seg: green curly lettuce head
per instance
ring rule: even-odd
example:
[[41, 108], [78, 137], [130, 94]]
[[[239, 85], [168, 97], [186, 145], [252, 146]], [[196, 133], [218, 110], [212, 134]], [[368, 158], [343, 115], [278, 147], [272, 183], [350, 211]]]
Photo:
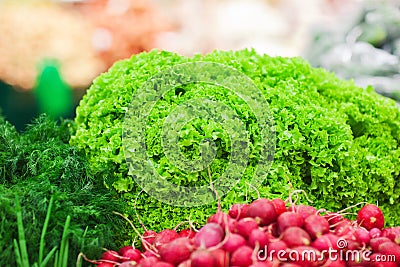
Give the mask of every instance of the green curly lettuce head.
[[[134, 180], [128, 173], [122, 142], [122, 135], [125, 116], [133, 96], [149, 78], [163, 70], [181, 63], [202, 61], [219, 63], [232, 67], [249, 77], [262, 92], [269, 105], [270, 111], [274, 119], [276, 135], [276, 147], [273, 163], [261, 186], [257, 188], [262, 197], [287, 197], [291, 189], [303, 189], [316, 207], [336, 211], [359, 202], [379, 203], [385, 214], [388, 225], [398, 222], [400, 215], [400, 189], [399, 182], [400, 160], [400, 112], [394, 101], [376, 94], [372, 88], [359, 88], [350, 81], [343, 81], [325, 70], [313, 68], [301, 58], [272, 57], [258, 54], [252, 50], [235, 51], [215, 51], [206, 55], [196, 55], [190, 58], [163, 51], [153, 51], [136, 55], [129, 59], [118, 62], [95, 80], [77, 109], [76, 132], [70, 142], [87, 152], [92, 168], [110, 189], [120, 191], [121, 198], [133, 204], [137, 196], [136, 210], [146, 226], [155, 230], [170, 228], [189, 218], [200, 223], [216, 211], [216, 204], [190, 208], [182, 208], [165, 204], [144, 193]], [[207, 169], [192, 174], [183, 171], [170, 162], [164, 153], [160, 136], [164, 120], [179, 104], [194, 98], [207, 96], [226, 105], [235, 111], [245, 125], [250, 144], [250, 151], [248, 165], [240, 182], [220, 200], [225, 210], [232, 204], [247, 202], [257, 197], [255, 190], [248, 186], [258, 162], [260, 150], [260, 133], [257, 121], [249, 106], [240, 98], [225, 88], [208, 84], [189, 84], [167, 92], [151, 110], [146, 127], [146, 139], [147, 154], [162, 177], [178, 185], [202, 185], [209, 181]], [[206, 138], [213, 139], [217, 149], [216, 157], [209, 167], [214, 180], [223, 173], [229, 163], [231, 142], [223, 126], [203, 118], [196, 118], [186, 124], [179, 135], [180, 151], [190, 160], [200, 158], [200, 141]], [[133, 215], [132, 210], [120, 212]]]

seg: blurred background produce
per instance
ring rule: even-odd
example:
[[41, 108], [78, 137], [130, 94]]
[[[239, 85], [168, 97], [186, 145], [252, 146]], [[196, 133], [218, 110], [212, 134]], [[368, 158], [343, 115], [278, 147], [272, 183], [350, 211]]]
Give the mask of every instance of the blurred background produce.
[[[169, 29], [168, 22], [158, 13], [156, 8], [149, 1], [127, 0], [111, 0], [65, 1], [33, 0], [9, 1], [0, 1], [0, 81], [0, 107], [7, 119], [17, 126], [20, 130], [41, 112], [45, 111], [56, 117], [74, 117], [74, 108], [94, 78], [106, 70], [118, 59], [126, 58], [135, 53], [154, 48], [156, 35], [160, 31]], [[61, 105], [58, 111], [56, 105]], [[70, 88], [69, 94], [66, 87]], [[59, 85], [65, 82], [63, 86]]]
[[306, 56], [312, 64], [335, 72], [339, 76], [346, 79], [354, 79], [356, 84], [362, 87], [372, 85], [378, 93], [400, 100], [400, 1], [366, 1], [359, 12], [355, 13], [350, 24], [340, 25], [336, 25], [332, 28], [321, 27], [315, 30], [315, 34], [311, 43], [306, 52]]
[[343, 23], [342, 18], [350, 16], [360, 7], [360, 1], [350, 0], [306, 0], [302, 1], [290, 0], [194, 0], [190, 1], [180, 0], [155, 0], [162, 8], [163, 13], [177, 29], [171, 32], [163, 32], [159, 34], [159, 45], [165, 49], [187, 55], [188, 54], [209, 52], [215, 49], [224, 50], [236, 50], [248, 47], [253, 47], [260, 53], [266, 53], [270, 55], [293, 56], [301, 55], [310, 37], [312, 26], [317, 24], [324, 25]]
[[[302, 56], [309, 60], [313, 66], [320, 66], [333, 71], [341, 77], [354, 80], [359, 86], [373, 85], [378, 92], [398, 100], [400, 96], [399, 89], [400, 19], [399, 0], [303, 0], [111, 0], [1, 0], [0, 6], [0, 108], [4, 116], [20, 130], [35, 117], [44, 111], [55, 117], [75, 117], [75, 107], [95, 77], [109, 68], [115, 61], [129, 57], [134, 54], [156, 48], [172, 51], [184, 55], [209, 52], [213, 50], [238, 50], [247, 47], [255, 48], [257, 52], [283, 56]], [[53, 103], [47, 105], [43, 96], [47, 89], [47, 101], [53, 98]], [[50, 73], [46, 64], [50, 64], [54, 71]], [[60, 95], [62, 84], [66, 90]], [[54, 81], [59, 79], [58, 87]], [[44, 83], [43, 74], [47, 77]], [[52, 94], [53, 90], [60, 92]]]

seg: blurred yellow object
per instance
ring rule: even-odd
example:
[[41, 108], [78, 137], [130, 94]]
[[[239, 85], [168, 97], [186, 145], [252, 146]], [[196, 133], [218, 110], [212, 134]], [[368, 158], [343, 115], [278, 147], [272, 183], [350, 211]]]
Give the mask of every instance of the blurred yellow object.
[[38, 72], [37, 66], [43, 58], [55, 58], [60, 62], [61, 66], [60, 70], [67, 83], [73, 87], [85, 87], [101, 72], [105, 69], [104, 63], [97, 57], [96, 52], [92, 45], [90, 36], [94, 29], [90, 24], [86, 22], [80, 14], [69, 9], [63, 8], [51, 2], [33, 1], [7, 1], [0, 5], [0, 79], [14, 86], [24, 89], [31, 89], [34, 85]]
[[44, 58], [52, 58], [60, 62], [60, 74], [72, 88], [86, 88], [94, 78], [109, 67], [117, 60], [129, 57], [133, 54], [154, 48], [154, 37], [161, 31], [169, 27], [148, 0], [106, 0], [72, 1], [28, 0], [8, 1], [0, 2], [0, 80], [22, 89], [32, 89], [38, 74], [37, 66]]

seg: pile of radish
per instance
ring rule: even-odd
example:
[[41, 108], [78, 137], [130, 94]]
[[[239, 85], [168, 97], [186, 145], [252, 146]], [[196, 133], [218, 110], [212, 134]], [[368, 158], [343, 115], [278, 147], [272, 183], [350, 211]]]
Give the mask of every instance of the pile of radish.
[[106, 251], [99, 261], [91, 261], [99, 267], [126, 267], [130, 266], [143, 267], [271, 267], [321, 266], [330, 267], [353, 266], [390, 267], [400, 266], [400, 227], [384, 228], [384, 217], [382, 211], [376, 206], [372, 204], [366, 204], [358, 211], [356, 220], [352, 221], [344, 217], [346, 211], [332, 212], [317, 210], [311, 206], [295, 204], [281, 199], [268, 200], [263, 198], [259, 198], [250, 204], [234, 204], [226, 214], [220, 210], [209, 218], [206, 224], [198, 230], [192, 228], [179, 231], [168, 229], [159, 232], [147, 231], [141, 236], [142, 250], [130, 246], [121, 248], [118, 252], [114, 251]]

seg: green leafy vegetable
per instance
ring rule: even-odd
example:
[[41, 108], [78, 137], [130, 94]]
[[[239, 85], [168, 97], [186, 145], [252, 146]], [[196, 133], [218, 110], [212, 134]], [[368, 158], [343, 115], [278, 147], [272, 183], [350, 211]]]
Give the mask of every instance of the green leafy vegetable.
[[[18, 196], [16, 196], [17, 223], [18, 231], [18, 242], [14, 238], [14, 249], [16, 258], [16, 262], [18, 267], [45, 267], [49, 262], [57, 251], [57, 246], [53, 247], [45, 257], [43, 260], [43, 256], [45, 247], [45, 237], [49, 220], [50, 219], [51, 209], [53, 202], [53, 198], [51, 198], [48, 208], [44, 224], [42, 229], [40, 241], [39, 246], [39, 255], [38, 262], [36, 262], [31, 265], [27, 251], [27, 245], [25, 237], [25, 232], [22, 219], [22, 212]], [[68, 215], [67, 220], [65, 225], [63, 234], [67, 232], [69, 224], [70, 218]], [[68, 239], [63, 237], [61, 242], [61, 247], [65, 247], [65, 243], [69, 243]], [[55, 261], [54, 264], [56, 266], [68, 266], [66, 261], [64, 264]], [[68, 251], [63, 251], [60, 253], [66, 253], [64, 258], [68, 259]]]
[[[337, 210], [361, 201], [378, 202], [387, 217], [388, 224], [396, 223], [400, 217], [400, 188], [399, 184], [400, 162], [400, 112], [394, 101], [376, 94], [372, 88], [362, 88], [355, 86], [353, 82], [341, 80], [325, 70], [313, 68], [301, 58], [268, 57], [251, 50], [233, 52], [216, 51], [203, 56], [199, 55], [189, 58], [163, 51], [153, 51], [136, 55], [130, 59], [117, 62], [111, 69], [96, 79], [77, 109], [76, 131], [70, 143], [84, 150], [89, 157], [91, 168], [99, 179], [103, 179], [108, 187], [120, 193], [121, 198], [129, 200], [131, 205], [140, 190], [128, 172], [121, 139], [124, 116], [134, 94], [150, 78], [162, 70], [180, 63], [200, 61], [207, 61], [221, 63], [237, 69], [252, 79], [268, 101], [276, 126], [276, 151], [273, 164], [262, 186], [258, 188], [262, 196], [270, 198], [287, 196], [290, 190], [290, 183], [296, 189], [304, 189], [314, 202], [314, 206]], [[234, 203], [240, 203], [255, 197], [255, 192], [247, 187], [246, 182], [250, 180], [257, 165], [260, 145], [258, 124], [246, 103], [225, 88], [204, 84], [191, 84], [167, 92], [151, 111], [146, 129], [146, 145], [148, 155], [163, 177], [179, 185], [197, 185], [208, 181], [207, 171], [188, 174], [175, 167], [164, 154], [161, 142], [161, 129], [166, 116], [179, 104], [193, 98], [207, 96], [224, 103], [236, 112], [247, 129], [251, 149], [248, 166], [242, 179], [236, 187], [221, 200], [225, 208]], [[220, 125], [201, 119], [196, 119], [187, 123], [180, 133], [180, 149], [189, 160], [200, 157], [199, 143], [206, 138], [211, 138], [217, 146], [217, 156], [210, 166], [213, 178], [218, 178], [227, 166], [231, 149], [229, 139]], [[142, 193], [138, 198], [137, 209], [146, 226], [158, 230], [171, 227], [189, 218], [201, 222], [209, 215], [215, 213], [215, 205], [193, 208], [182, 208], [166, 205]], [[129, 210], [125, 213], [133, 215]]]
[[[113, 248], [116, 229], [124, 227], [124, 223], [111, 213], [112, 211], [121, 209], [124, 205], [121, 199], [115, 198], [114, 194], [105, 188], [100, 180], [96, 179], [90, 171], [85, 155], [69, 144], [72, 122], [67, 120], [57, 123], [44, 115], [36, 119], [33, 124], [28, 127], [24, 133], [19, 134], [11, 124], [0, 118], [0, 260], [0, 266], [9, 266], [16, 263], [13, 249], [13, 240], [18, 238], [15, 199], [17, 194], [21, 202], [21, 217], [24, 228], [28, 255], [31, 262], [39, 262], [43, 255], [50, 252], [45, 250], [39, 255], [37, 251], [39, 241], [43, 238], [47, 248], [52, 248], [61, 244], [62, 230], [66, 218], [70, 215], [70, 223], [69, 227], [70, 239], [68, 248], [60, 248], [59, 260], [65, 262], [69, 256], [68, 262], [76, 262], [78, 254], [82, 251], [89, 255], [95, 256], [101, 251], [101, 247]], [[51, 220], [46, 224], [47, 230], [45, 238], [41, 236], [42, 228], [45, 223], [51, 195], [55, 198], [52, 209]]]

